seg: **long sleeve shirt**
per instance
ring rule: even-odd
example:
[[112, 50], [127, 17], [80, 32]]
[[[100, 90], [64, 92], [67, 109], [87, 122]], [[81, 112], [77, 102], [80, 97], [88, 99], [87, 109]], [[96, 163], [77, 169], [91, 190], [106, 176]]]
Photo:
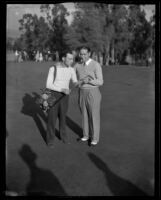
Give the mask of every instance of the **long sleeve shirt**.
[[102, 69], [99, 63], [91, 59], [90, 59], [84, 64], [86, 65], [80, 64], [76, 64], [74, 68], [75, 68], [78, 80], [80, 80], [86, 77], [86, 76], [90, 76], [91, 78], [91, 80], [86, 84], [84, 84], [80, 87], [83, 89], [95, 87], [99, 87], [99, 86], [103, 85], [103, 80]]
[[69, 84], [71, 79], [74, 82], [72, 83], [77, 83], [77, 79], [75, 71], [72, 67], [64, 67], [58, 66], [57, 65], [55, 81], [54, 78], [54, 72], [55, 68], [54, 67], [50, 67], [48, 74], [47, 80], [46, 83], [46, 88], [50, 89], [55, 91], [62, 92], [63, 89], [69, 89]]

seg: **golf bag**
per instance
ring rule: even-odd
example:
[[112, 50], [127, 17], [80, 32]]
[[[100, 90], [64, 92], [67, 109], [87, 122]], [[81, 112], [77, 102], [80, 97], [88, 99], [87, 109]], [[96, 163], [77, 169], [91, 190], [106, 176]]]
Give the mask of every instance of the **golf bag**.
[[[38, 104], [43, 111], [47, 111], [50, 107], [55, 106], [53, 105], [57, 102], [55, 101], [58, 101], [54, 95], [54, 91], [51, 90], [47, 88], [43, 89], [39, 89], [42, 91], [38, 98], [36, 100], [36, 104]], [[57, 71], [57, 67], [55, 66], [53, 67], [55, 68], [54, 72], [53, 77], [54, 75], [54, 79], [55, 81]]]

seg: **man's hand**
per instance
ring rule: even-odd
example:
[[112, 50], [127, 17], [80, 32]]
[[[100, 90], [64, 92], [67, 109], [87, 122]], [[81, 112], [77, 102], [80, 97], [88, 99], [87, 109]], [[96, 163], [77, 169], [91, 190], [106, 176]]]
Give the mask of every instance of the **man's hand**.
[[83, 84], [87, 84], [89, 81], [88, 77], [87, 77], [85, 78], [84, 78], [82, 82]]
[[82, 80], [82, 84], [86, 84], [90, 82], [92, 79], [92, 78], [88, 76], [86, 77]]

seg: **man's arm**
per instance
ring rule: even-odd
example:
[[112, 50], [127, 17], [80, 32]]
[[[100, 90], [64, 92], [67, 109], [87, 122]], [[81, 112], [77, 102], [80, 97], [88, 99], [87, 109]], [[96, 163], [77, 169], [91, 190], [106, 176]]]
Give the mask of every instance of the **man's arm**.
[[[74, 83], [75, 87], [81, 87], [81, 85], [82, 85], [89, 82], [89, 80], [93, 79], [93, 77], [89, 75], [88, 75], [83, 78], [78, 80], [78, 78], [76, 83], [75, 81]], [[76, 77], [77, 78], [77, 72], [76, 74], [77, 70], [77, 65], [75, 65], [73, 69], [74, 69]]]
[[71, 68], [71, 78], [73, 83], [76, 84], [78, 83], [78, 81], [75, 69], [73, 68]]
[[90, 78], [90, 75], [89, 77], [87, 81], [89, 82], [87, 83], [95, 86], [99, 86], [103, 85], [103, 78], [102, 69], [100, 65], [98, 64], [96, 65], [95, 74], [96, 78], [94, 79]]
[[55, 82], [54, 77], [55, 79], [54, 74], [55, 67], [50, 67], [48, 74], [48, 75], [46, 83], [46, 88], [57, 91], [61, 92], [63, 91], [54, 86], [54, 80]]
[[79, 87], [81, 85], [82, 81], [80, 80], [78, 81], [77, 75], [76, 70], [77, 72], [77, 66], [75, 65], [72, 69], [72, 79], [74, 86], [75, 87]]
[[54, 84], [53, 86], [54, 79], [54, 75], [53, 77], [55, 68], [54, 67], [50, 67], [47, 78], [46, 84], [46, 88], [53, 90], [55, 89]]

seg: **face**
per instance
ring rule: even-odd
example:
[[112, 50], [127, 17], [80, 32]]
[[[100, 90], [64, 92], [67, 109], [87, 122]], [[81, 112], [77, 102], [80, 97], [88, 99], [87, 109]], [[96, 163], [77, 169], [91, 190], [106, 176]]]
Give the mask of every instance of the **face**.
[[81, 49], [80, 52], [80, 56], [83, 62], [86, 62], [90, 57], [90, 51], [89, 53], [87, 49]]
[[67, 66], [71, 66], [73, 64], [73, 60], [74, 58], [73, 54], [67, 53], [66, 57], [64, 57], [64, 62]]

